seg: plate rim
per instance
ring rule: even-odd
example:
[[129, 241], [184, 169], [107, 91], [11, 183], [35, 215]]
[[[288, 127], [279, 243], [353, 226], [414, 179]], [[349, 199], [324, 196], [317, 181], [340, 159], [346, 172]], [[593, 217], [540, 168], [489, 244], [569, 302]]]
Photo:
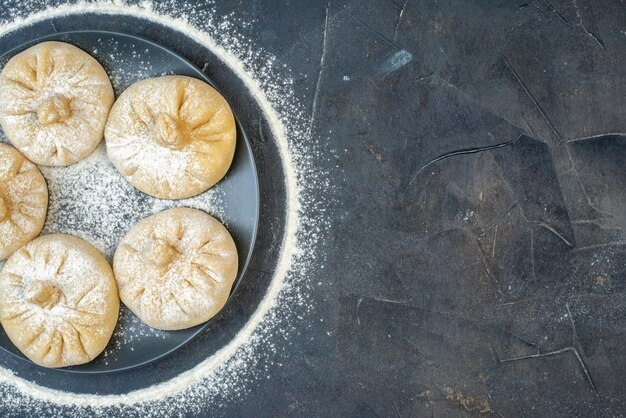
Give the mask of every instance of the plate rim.
[[[251, 260], [255, 250], [260, 219], [261, 198], [260, 193], [260, 185], [256, 160], [251, 143], [235, 111], [227, 99], [235, 120], [236, 128], [241, 134], [244, 143], [249, 152], [254, 179], [255, 195], [254, 226], [252, 232], [250, 250], [234, 283], [226, 302], [219, 312], [205, 322], [196, 326], [197, 330], [186, 339], [172, 348], [154, 357], [136, 364], [107, 370], [81, 370], [80, 367], [92, 361], [80, 365], [55, 368], [49, 368], [38, 365], [28, 358], [16, 347], [19, 354], [1, 345], [1, 350], [34, 366], [47, 371], [87, 375], [99, 375], [122, 372], [142, 367], [162, 359], [181, 349], [205, 331], [227, 306], [246, 275]], [[30, 40], [12, 48], [0, 55], [0, 59], [10, 55], [16, 55], [28, 45], [34, 46], [39, 43], [56, 40], [54, 38], [75, 34], [99, 34], [120, 36], [146, 43], [178, 58], [196, 73], [201, 80], [206, 82], [210, 85], [224, 97], [222, 92], [213, 80], [187, 58], [172, 50], [149, 39], [139, 36], [116, 31], [80, 29], [53, 33]], [[93, 57], [91, 53], [81, 48], [85, 52]], [[102, 355], [103, 350], [96, 358]]]

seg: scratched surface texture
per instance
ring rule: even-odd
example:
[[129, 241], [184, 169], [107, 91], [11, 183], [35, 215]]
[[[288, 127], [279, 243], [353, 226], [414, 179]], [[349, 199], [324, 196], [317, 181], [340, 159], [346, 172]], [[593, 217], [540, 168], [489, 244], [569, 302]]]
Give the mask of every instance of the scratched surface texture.
[[[316, 284], [306, 302], [314, 308], [287, 338], [275, 337], [279, 351], [256, 364], [264, 379], [251, 379], [239, 396], [208, 405], [203, 413], [221, 416], [490, 417], [625, 417], [626, 411], [626, 5], [618, 0], [445, 0], [370, 0], [318, 2], [239, 1], [209, 4], [218, 17], [232, 13], [252, 23], [240, 30], [293, 70], [295, 91], [310, 113], [312, 133], [336, 159], [319, 158], [319, 166], [331, 172], [336, 192], [331, 209], [332, 236], [322, 246], [326, 267], [313, 269], [310, 281]], [[159, 369], [166, 377], [200, 362], [206, 341], [202, 340], [154, 366], [105, 380], [139, 389], [146, 373]], [[163, 42], [202, 66], [199, 51], [149, 25], [92, 21], [100, 27], [111, 25]], [[259, 130], [257, 114], [236, 103], [251, 131]], [[275, 150], [255, 140], [255, 151], [262, 165]], [[79, 390], [75, 378], [61, 374], [54, 382], [65, 388]], [[28, 367], [2, 357], [26, 376]], [[259, 256], [253, 263], [260, 272], [268, 261]], [[261, 175], [273, 174], [268, 163]], [[264, 189], [265, 204], [272, 199]], [[71, 28], [76, 22], [56, 25]]]

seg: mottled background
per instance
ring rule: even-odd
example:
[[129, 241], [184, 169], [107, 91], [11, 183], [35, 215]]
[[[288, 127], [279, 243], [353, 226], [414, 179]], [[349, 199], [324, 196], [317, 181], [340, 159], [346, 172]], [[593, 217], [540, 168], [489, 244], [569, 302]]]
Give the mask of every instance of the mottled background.
[[[335, 162], [319, 155], [319, 167], [329, 170], [334, 182], [331, 237], [319, 246], [325, 257], [325, 269], [313, 269], [310, 283], [317, 283], [308, 299], [314, 314], [305, 316], [288, 339], [277, 335], [276, 344], [284, 348], [254, 364], [268, 378], [247, 384], [240, 397], [223, 399], [219, 405], [208, 404], [200, 416], [419, 416], [583, 417], [626, 416], [626, 5], [620, 0], [546, 0], [494, 1], [372, 0], [317, 2], [255, 1], [222, 2], [205, 6], [219, 18], [230, 14], [250, 23], [239, 31], [293, 70], [295, 94], [311, 115], [312, 135], [338, 156]], [[261, 220], [280, 232], [280, 190], [271, 185], [276, 149], [263, 137], [264, 123], [252, 105], [236, 101], [234, 106], [252, 135], [265, 201]], [[192, 366], [206, 356], [208, 338], [200, 338], [183, 350], [156, 364], [100, 382], [98, 391], [109, 394], [118, 381], [137, 388]], [[125, 31], [154, 39], [181, 53], [202, 67], [207, 53], [153, 25], [125, 19], [104, 22], [93, 17], [80, 22], [56, 21], [55, 31], [88, 25]], [[272, 257], [273, 231], [263, 235], [251, 274], [260, 284], [246, 290], [227, 314], [242, 323], [246, 314], [236, 308], [258, 301]], [[49, 378], [3, 353], [0, 361], [34, 380]], [[55, 385], [73, 390], [78, 384], [66, 375], [55, 375]], [[51, 24], [41, 24], [36, 33], [51, 33]]]

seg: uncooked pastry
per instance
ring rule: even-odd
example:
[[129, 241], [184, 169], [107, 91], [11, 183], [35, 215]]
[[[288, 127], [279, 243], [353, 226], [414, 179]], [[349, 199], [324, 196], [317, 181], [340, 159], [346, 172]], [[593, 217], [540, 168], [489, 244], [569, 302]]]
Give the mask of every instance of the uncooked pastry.
[[0, 74], [0, 123], [10, 142], [32, 161], [37, 164], [51, 166], [68, 166], [88, 156], [97, 146], [102, 139], [107, 116], [114, 100], [114, 93], [109, 79], [104, 69], [93, 57], [75, 46], [60, 42], [42, 42], [11, 58]]
[[0, 275], [0, 320], [7, 335], [20, 351], [35, 363], [45, 367], [62, 367], [81, 364], [91, 361], [106, 347], [117, 321], [119, 308], [119, 298], [111, 267], [105, 259], [93, 246], [81, 239], [69, 235], [54, 234], [39, 237], [14, 253], [8, 260]]
[[113, 106], [105, 130], [105, 137], [108, 155], [115, 166], [130, 183], [142, 192], [164, 199], [182, 199], [204, 192], [223, 178], [232, 162], [236, 141], [236, 132], [234, 116], [227, 102], [218, 92], [205, 82], [185, 76], [166, 76], [138, 81], [122, 93]]
[[45, 223], [48, 201], [48, 191], [45, 180], [38, 168], [13, 147], [0, 143], [0, 260], [6, 259], [15, 251], [34, 238], [38, 236]]
[[146, 218], [137, 223], [122, 240], [115, 253], [113, 266], [122, 302], [144, 322], [151, 327], [166, 330], [185, 329], [207, 321], [221, 310], [226, 302], [237, 274], [238, 264], [237, 250], [230, 234], [220, 222], [202, 211], [188, 208], [174, 208]]

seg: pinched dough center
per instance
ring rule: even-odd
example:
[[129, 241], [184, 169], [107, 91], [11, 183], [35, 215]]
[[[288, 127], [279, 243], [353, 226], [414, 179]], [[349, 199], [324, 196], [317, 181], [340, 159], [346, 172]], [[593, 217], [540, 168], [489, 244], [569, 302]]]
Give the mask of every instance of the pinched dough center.
[[69, 119], [72, 113], [71, 110], [71, 103], [69, 99], [60, 95], [55, 95], [42, 101], [37, 108], [36, 112], [39, 123], [43, 125], [49, 125], [64, 122]]
[[169, 243], [165, 240], [161, 239], [158, 239], [150, 245], [147, 251], [146, 255], [148, 260], [158, 267], [165, 267], [169, 265], [174, 262], [179, 255], [178, 251]]
[[160, 113], [156, 116], [152, 131], [153, 137], [158, 144], [165, 147], [176, 150], [179, 150], [185, 147], [189, 142], [189, 136], [186, 131], [186, 123], [178, 118], [169, 115], [164, 113]]
[[25, 297], [29, 302], [37, 305], [45, 309], [50, 309], [58, 303], [61, 297], [61, 293], [58, 288], [48, 281], [37, 280], [30, 283], [25, 290]]

